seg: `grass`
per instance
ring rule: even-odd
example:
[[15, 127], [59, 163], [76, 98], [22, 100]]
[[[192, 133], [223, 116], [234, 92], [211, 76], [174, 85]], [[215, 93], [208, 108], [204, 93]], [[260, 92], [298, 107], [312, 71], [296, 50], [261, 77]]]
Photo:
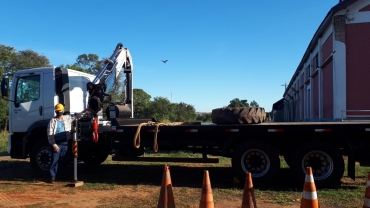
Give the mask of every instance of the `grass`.
[[[158, 193], [162, 177], [164, 163], [122, 162], [108, 160], [99, 166], [95, 168], [87, 167], [83, 163], [79, 163], [79, 178], [83, 179], [84, 185], [72, 190], [66, 187], [58, 187], [58, 192], [66, 194], [72, 194], [82, 191], [111, 191], [120, 193], [120, 195], [112, 198], [100, 199], [101, 207], [118, 207], [117, 202], [125, 201], [130, 208], [129, 204], [134, 204], [137, 206], [148, 204], [155, 204], [158, 199]], [[210, 173], [213, 194], [215, 203], [227, 201], [241, 201], [243, 189], [240, 185], [234, 185], [232, 181], [232, 172], [227, 158], [221, 161], [220, 167], [214, 167], [209, 164], [170, 164], [171, 175], [177, 206], [182, 207], [194, 207], [193, 203], [199, 200], [199, 195], [201, 189], [203, 170], [208, 169]], [[341, 188], [331, 189], [318, 189], [317, 191], [320, 203], [322, 207], [361, 207], [365, 191], [366, 175], [368, 168], [358, 167], [358, 177], [355, 182], [344, 176]], [[298, 205], [301, 198], [302, 187], [294, 187], [289, 184], [289, 169], [283, 168], [277, 179], [277, 183], [266, 187], [255, 187], [255, 194], [258, 202], [271, 203], [281, 206]], [[19, 193], [29, 189], [25, 186], [44, 179], [31, 171], [28, 162], [10, 162], [0, 161], [0, 172], [2, 172], [0, 179], [0, 193]], [[139, 205], [134, 197], [126, 193], [139, 193], [144, 196], [140, 201]], [[55, 191], [55, 187], [49, 187], [50, 191]], [[11, 180], [10, 184], [2, 183]], [[286, 163], [282, 160], [282, 164]], [[125, 191], [121, 191], [123, 187]]]
[[[217, 182], [212, 182], [214, 200], [217, 201], [229, 199], [233, 199], [238, 200], [242, 198], [240, 186], [232, 185], [231, 162], [229, 158], [220, 157], [220, 163], [216, 165], [212, 164], [183, 164], [167, 163], [171, 168], [171, 175], [173, 184], [180, 179], [173, 175], [172, 173], [183, 175], [187, 175], [194, 178], [190, 173], [183, 173], [185, 170], [191, 172], [196, 172], [200, 175], [202, 175], [199, 169], [209, 169], [211, 180]], [[356, 182], [349, 178], [346, 171], [340, 187], [329, 189], [321, 189], [317, 190], [321, 205], [329, 207], [361, 207], [363, 202], [367, 178], [370, 168], [364, 167], [356, 166]], [[276, 183], [270, 186], [260, 187], [255, 187], [255, 192], [257, 199], [269, 203], [277, 204], [284, 206], [293, 205], [299, 203], [303, 187], [296, 187], [290, 183], [290, 171], [288, 166], [282, 158], [281, 163], [281, 172], [278, 177]], [[150, 166], [159, 166], [165, 164], [160, 162], [153, 163], [147, 162], [123, 162], [107, 160], [104, 164], [123, 164], [128, 167], [138, 165], [143, 172]], [[198, 176], [198, 185], [193, 185], [191, 180], [179, 184], [180, 189], [178, 194], [181, 196], [186, 195], [188, 198], [190, 190], [201, 184], [201, 180]], [[201, 155], [184, 152], [178, 152], [174, 151], [164, 155], [157, 153], [149, 154], [148, 156], [164, 156], [181, 157], [201, 157]], [[129, 172], [135, 173], [137, 170], [126, 170]], [[197, 169], [192, 171], [189, 168]], [[152, 182], [147, 181], [147, 183], [152, 184]]]
[[[78, 166], [78, 177], [84, 181], [84, 185], [72, 190], [65, 186], [51, 187], [46, 187], [46, 191], [53, 191], [57, 189], [59, 193], [73, 195], [81, 191], [98, 192], [115, 192], [111, 198], [101, 198], [99, 207], [119, 207], [123, 200], [128, 207], [145, 207], [149, 204], [156, 204], [158, 199], [158, 193], [163, 173], [163, 165], [166, 164], [170, 166], [171, 175], [177, 207], [195, 207], [199, 199], [204, 170], [209, 170], [215, 204], [237, 201], [241, 201], [243, 193], [243, 184], [234, 184], [230, 158], [220, 157], [220, 164], [179, 163], [147, 162], [135, 162], [113, 161], [109, 158], [104, 163], [97, 167], [90, 167], [80, 162]], [[346, 171], [339, 187], [331, 189], [318, 189], [317, 192], [321, 207], [362, 207], [369, 167], [361, 167], [356, 165], [356, 182], [349, 178]], [[301, 197], [303, 186], [296, 187], [290, 183], [290, 169], [282, 158], [281, 163], [281, 170], [274, 184], [262, 187], [255, 187], [255, 194], [258, 202], [269, 203], [282, 207], [299, 205]], [[0, 194], [18, 194], [36, 188], [32, 185], [45, 179], [45, 177], [33, 172], [28, 161], [0, 161]], [[174, 151], [167, 154], [159, 153], [151, 153], [147, 156], [186, 157], [201, 157], [201, 154], [196, 154], [180, 151]], [[6, 133], [0, 133], [0, 154], [7, 151], [7, 137]], [[42, 203], [38, 202], [28, 207], [47, 207]], [[68, 167], [71, 173], [73, 169], [72, 164]], [[60, 204], [61, 208], [67, 204]]]
[[1, 132], [0, 133], [0, 156], [2, 155], [6, 155], [8, 154], [7, 152], [8, 140], [7, 136], [8, 138], [8, 133], [3, 131]]
[[[321, 204], [330, 207], [360, 207], [362, 206], [365, 190], [367, 177], [370, 169], [369, 167], [361, 167], [357, 165], [356, 168], [356, 182], [349, 178], [346, 171], [342, 180], [340, 187], [328, 189], [319, 189], [317, 192]], [[290, 171], [289, 167], [283, 159], [281, 161], [281, 172], [277, 179], [278, 182], [269, 186], [259, 188], [255, 187], [255, 192], [257, 199], [267, 202], [281, 205], [283, 206], [297, 204], [301, 199], [301, 195], [303, 187], [297, 187], [289, 183]], [[225, 183], [230, 183], [230, 181], [225, 180], [223, 184], [217, 184], [213, 190], [214, 197], [214, 201], [232, 198], [236, 199], [242, 197], [240, 194], [240, 187], [236, 187], [229, 184], [225, 186]], [[184, 164], [184, 166], [199, 167], [205, 169], [210, 168], [210, 176], [212, 179], [212, 174], [217, 171], [220, 172], [222, 168], [226, 169], [231, 168], [231, 160], [228, 158], [220, 157], [220, 163], [215, 166], [214, 164]], [[179, 151], [181, 152], [173, 152], [163, 155], [156, 153], [157, 156], [188, 157], [200, 157], [200, 154], [195, 154]], [[137, 162], [117, 162], [126, 165], [131, 165], [138, 164]], [[154, 163], [139, 163], [145, 165], [149, 165]], [[182, 193], [186, 192], [188, 188], [181, 190]], [[177, 168], [182, 164], [173, 164]], [[227, 176], [226, 172], [219, 174]], [[217, 175], [215, 180], [220, 180]], [[156, 165], [162, 164], [159, 161]], [[216, 171], [212, 171], [214, 166]], [[105, 162], [110, 164], [109, 160]], [[230, 179], [233, 176], [229, 175]], [[171, 166], [172, 163], [167, 164]], [[148, 156], [154, 156], [149, 154]]]

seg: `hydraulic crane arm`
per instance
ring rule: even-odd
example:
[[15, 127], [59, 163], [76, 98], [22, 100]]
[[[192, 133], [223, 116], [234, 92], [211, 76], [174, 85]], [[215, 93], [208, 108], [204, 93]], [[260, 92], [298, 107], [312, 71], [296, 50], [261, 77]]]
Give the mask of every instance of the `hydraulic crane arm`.
[[[97, 75], [93, 81], [87, 84], [87, 89], [89, 93], [89, 109], [96, 115], [102, 108], [104, 103], [111, 102], [111, 99], [109, 93], [116, 87], [120, 77], [119, 76], [122, 71], [123, 71], [126, 77], [124, 83], [125, 99], [122, 103], [126, 106], [126, 104], [131, 112], [131, 117], [133, 117], [133, 102], [132, 75], [133, 67], [132, 58], [128, 49], [123, 47], [123, 43], [118, 43], [113, 53], [109, 59], [105, 60], [104, 65]], [[105, 97], [109, 97], [109, 100], [105, 100]]]

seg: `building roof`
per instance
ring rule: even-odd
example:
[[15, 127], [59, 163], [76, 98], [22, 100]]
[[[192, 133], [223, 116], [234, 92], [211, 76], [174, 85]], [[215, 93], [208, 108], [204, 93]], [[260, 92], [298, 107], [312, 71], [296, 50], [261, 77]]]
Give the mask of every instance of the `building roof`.
[[284, 98], [281, 99], [273, 104], [272, 111], [276, 110], [277, 111], [278, 111], [284, 108]]

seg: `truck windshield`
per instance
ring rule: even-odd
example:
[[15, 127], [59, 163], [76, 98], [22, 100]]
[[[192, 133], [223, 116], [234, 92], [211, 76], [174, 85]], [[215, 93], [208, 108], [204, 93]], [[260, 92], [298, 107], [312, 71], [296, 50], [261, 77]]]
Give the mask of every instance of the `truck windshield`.
[[16, 89], [16, 103], [22, 103], [31, 101], [39, 99], [40, 95], [40, 77], [41, 76], [38, 75], [34, 76], [22, 77], [18, 79]]

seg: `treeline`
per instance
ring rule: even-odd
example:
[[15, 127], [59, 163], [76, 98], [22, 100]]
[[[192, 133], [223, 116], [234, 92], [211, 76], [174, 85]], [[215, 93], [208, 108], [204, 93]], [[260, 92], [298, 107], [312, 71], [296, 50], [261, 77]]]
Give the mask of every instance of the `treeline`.
[[139, 118], [153, 118], [157, 121], [164, 122], [190, 122], [197, 121], [197, 115], [195, 109], [192, 105], [183, 102], [177, 103], [171, 103], [167, 98], [161, 97], [154, 97], [152, 100], [150, 95], [141, 89], [133, 89], [133, 97], [134, 113], [134, 117]]
[[[160, 122], [192, 122], [196, 121], [205, 122], [211, 122], [211, 113], [196, 113], [194, 106], [183, 102], [177, 103], [171, 103], [167, 98], [161, 97], [152, 97], [142, 89], [133, 89], [134, 93], [133, 92], [134, 117], [139, 118], [153, 118]], [[16, 71], [26, 69], [51, 66], [49, 59], [45, 56], [31, 50], [23, 50], [19, 51], [12, 47], [0, 44], [0, 73], [2, 76], [6, 76], [11, 80]], [[103, 65], [105, 58], [100, 59], [98, 55], [94, 54], [82, 54], [77, 57], [75, 63], [67, 63], [60, 66], [63, 67], [80, 71], [92, 74], [96, 74], [99, 72]], [[8, 101], [0, 98], [0, 128], [6, 131], [8, 120]], [[249, 103], [245, 100], [240, 100], [236, 98], [230, 101], [230, 104], [223, 107], [249, 107], [258, 106], [257, 102], [253, 101]]]

